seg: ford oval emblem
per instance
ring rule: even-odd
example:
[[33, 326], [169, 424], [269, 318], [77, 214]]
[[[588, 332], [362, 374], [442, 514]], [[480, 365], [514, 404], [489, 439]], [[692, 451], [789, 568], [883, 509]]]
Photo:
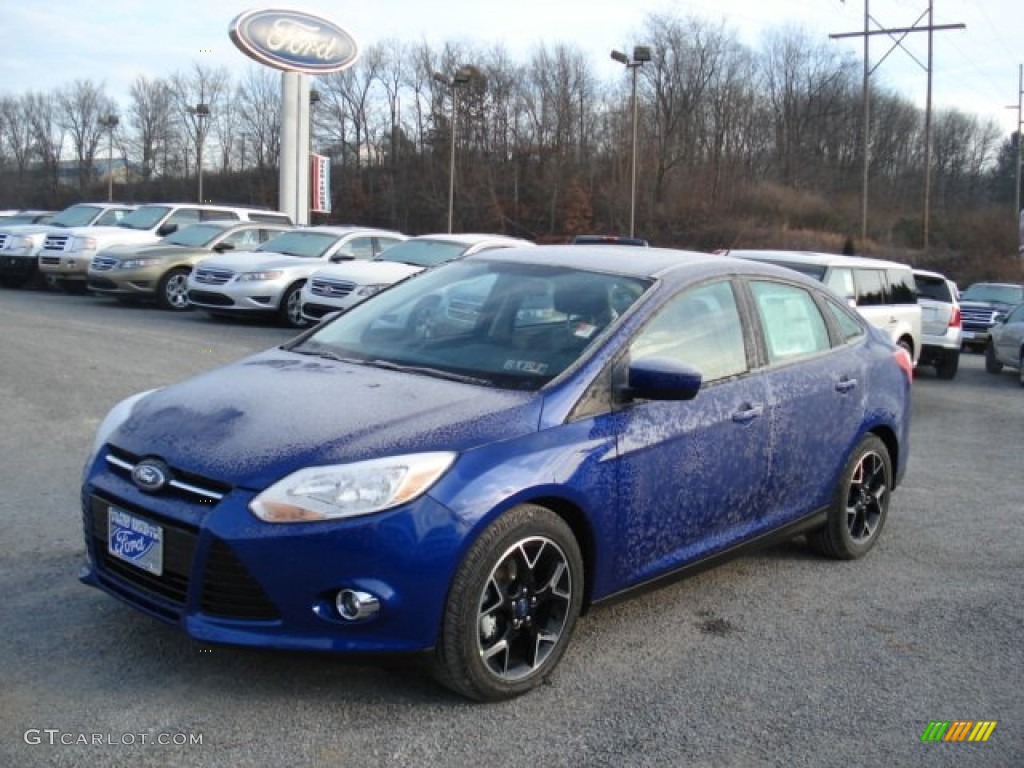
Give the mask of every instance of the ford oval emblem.
[[277, 9], [263, 9], [244, 12], [235, 18], [229, 26], [229, 36], [236, 46], [244, 53], [262, 64], [282, 70], [313, 74], [323, 74], [341, 71], [354, 63], [358, 55], [357, 44], [348, 33], [330, 21], [300, 11]]
[[171, 478], [170, 470], [167, 464], [157, 459], [145, 459], [133, 468], [131, 475], [132, 480], [139, 489], [148, 493], [158, 492], [168, 484]]

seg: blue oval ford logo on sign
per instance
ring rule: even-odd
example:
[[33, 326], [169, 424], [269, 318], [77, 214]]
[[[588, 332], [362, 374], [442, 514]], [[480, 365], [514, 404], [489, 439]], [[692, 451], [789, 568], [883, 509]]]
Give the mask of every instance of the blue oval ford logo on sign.
[[278, 69], [313, 74], [324, 74], [342, 70], [354, 63], [358, 55], [356, 43], [348, 33], [333, 23], [315, 16], [297, 11], [276, 9], [264, 9], [244, 12], [234, 19], [229, 26], [229, 35], [235, 45], [247, 55], [264, 64]]

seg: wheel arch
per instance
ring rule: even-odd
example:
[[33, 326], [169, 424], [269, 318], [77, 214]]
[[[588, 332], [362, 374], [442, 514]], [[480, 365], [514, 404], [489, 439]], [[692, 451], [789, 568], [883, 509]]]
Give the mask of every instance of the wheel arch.
[[585, 614], [590, 606], [592, 596], [595, 553], [595, 548], [593, 530], [582, 509], [571, 501], [563, 497], [551, 496], [541, 496], [528, 499], [520, 499], [518, 503], [530, 503], [547, 508], [562, 519], [570, 528], [579, 546], [584, 568], [584, 587], [581, 614]]
[[893, 487], [894, 489], [901, 479], [901, 474], [897, 469], [901, 466], [901, 458], [898, 438], [894, 430], [890, 427], [886, 425], [876, 425], [867, 433], [877, 436], [884, 444], [888, 452], [893, 474]]

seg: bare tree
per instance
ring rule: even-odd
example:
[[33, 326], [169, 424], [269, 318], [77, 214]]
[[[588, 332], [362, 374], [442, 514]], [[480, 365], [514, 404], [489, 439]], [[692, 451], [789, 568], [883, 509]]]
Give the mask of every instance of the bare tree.
[[280, 158], [281, 99], [281, 73], [263, 66], [251, 65], [235, 93], [238, 109], [238, 117], [243, 154], [243, 165], [249, 165], [249, 160], [261, 173], [278, 167]]
[[93, 180], [95, 155], [104, 130], [100, 122], [103, 117], [114, 113], [116, 109], [114, 102], [105, 94], [104, 87], [89, 80], [79, 80], [57, 93], [57, 103], [59, 110], [58, 120], [70, 139], [78, 166], [78, 183], [79, 193], [84, 196]]
[[170, 152], [174, 130], [171, 124], [171, 96], [170, 83], [162, 79], [150, 79], [140, 74], [132, 84], [128, 109], [128, 121], [132, 134], [129, 146], [139, 160], [143, 179], [150, 179], [154, 173], [168, 175], [175, 171], [170, 159]]
[[50, 188], [50, 194], [56, 197], [58, 190], [60, 165], [65, 138], [64, 127], [60, 120], [60, 111], [57, 96], [52, 93], [32, 92], [25, 97], [25, 110], [31, 126], [33, 154], [39, 158]]

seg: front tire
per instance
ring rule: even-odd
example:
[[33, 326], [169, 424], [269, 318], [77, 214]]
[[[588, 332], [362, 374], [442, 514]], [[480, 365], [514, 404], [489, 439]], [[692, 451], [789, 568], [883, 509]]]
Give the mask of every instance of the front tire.
[[157, 303], [163, 309], [175, 311], [183, 311], [190, 308], [187, 292], [188, 268], [178, 267], [168, 271], [159, 281], [157, 289]]
[[549, 509], [526, 503], [509, 510], [487, 527], [473, 544], [456, 573], [447, 600], [434, 661], [434, 676], [444, 685], [465, 696], [480, 701], [497, 701], [512, 698], [537, 687], [550, 675], [565, 652], [582, 605], [583, 587], [583, 564], [578, 544], [567, 524]]
[[892, 484], [892, 466], [888, 450], [882, 440], [872, 433], [863, 438], [854, 451], [843, 473], [824, 526], [808, 535], [809, 543], [821, 553], [837, 559], [851, 560], [863, 557], [872, 549], [879, 537], [886, 521]]
[[301, 311], [301, 290], [304, 283], [298, 282], [289, 286], [282, 297], [279, 309], [279, 314], [282, 324], [291, 328], [301, 328], [306, 326], [307, 322], [303, 317]]

